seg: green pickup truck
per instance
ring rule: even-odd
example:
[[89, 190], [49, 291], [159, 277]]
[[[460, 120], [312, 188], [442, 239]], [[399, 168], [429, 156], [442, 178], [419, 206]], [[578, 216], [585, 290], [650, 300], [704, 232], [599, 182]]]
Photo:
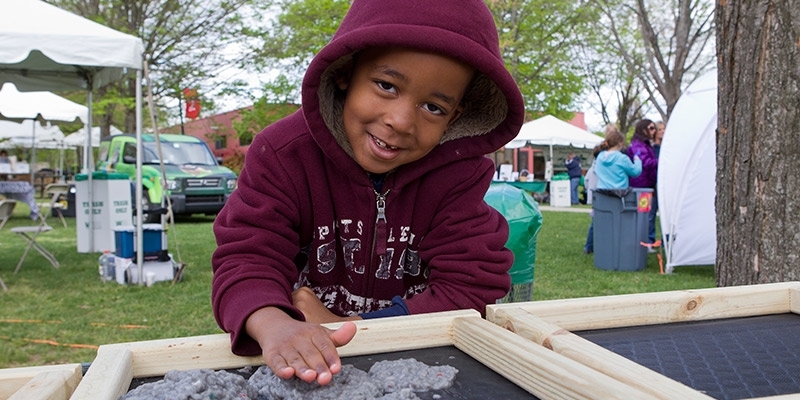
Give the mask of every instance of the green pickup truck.
[[[169, 134], [159, 134], [166, 175], [166, 184], [174, 215], [206, 214], [213, 215], [220, 211], [237, 184], [237, 176], [233, 171], [219, 164], [205, 142], [193, 136]], [[160, 222], [160, 214], [149, 210], [161, 209], [162, 199], [167, 203], [160, 183], [161, 171], [158, 147], [153, 134], [143, 134], [142, 139], [142, 171], [143, 197], [142, 201], [143, 219], [146, 223]], [[136, 178], [136, 136], [131, 134], [123, 134], [104, 137], [101, 141], [97, 169], [105, 171], [126, 174], [134, 183]]]

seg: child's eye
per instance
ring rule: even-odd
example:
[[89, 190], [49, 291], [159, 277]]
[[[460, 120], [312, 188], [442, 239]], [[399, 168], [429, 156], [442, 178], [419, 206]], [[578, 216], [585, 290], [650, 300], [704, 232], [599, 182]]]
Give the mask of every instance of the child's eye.
[[396, 91], [395, 86], [387, 82], [383, 81], [376, 81], [377, 86], [381, 89], [388, 92], [393, 93], [397, 92]]
[[428, 103], [426, 103], [421, 105], [425, 110], [434, 114], [439, 115], [445, 114], [445, 110], [438, 106], [434, 104]]

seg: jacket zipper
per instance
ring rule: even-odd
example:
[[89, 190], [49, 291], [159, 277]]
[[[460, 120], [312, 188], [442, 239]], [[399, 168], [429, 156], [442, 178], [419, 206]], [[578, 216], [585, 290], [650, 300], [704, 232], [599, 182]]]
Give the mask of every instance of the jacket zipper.
[[[374, 289], [376, 269], [380, 267], [381, 260], [380, 256], [386, 255], [387, 227], [385, 210], [386, 206], [386, 198], [391, 190], [387, 189], [382, 195], [376, 188], [372, 188], [375, 195], [376, 207], [376, 221], [373, 230], [372, 241], [368, 263], [366, 266], [366, 275], [363, 281], [363, 293], [372, 293]], [[376, 253], [379, 256], [376, 268]], [[376, 247], [378, 247], [378, 251], [376, 252]]]
[[386, 198], [390, 190], [387, 190], [385, 193], [381, 194], [375, 190], [373, 190], [376, 196], [376, 204], [377, 214], [373, 237], [371, 263], [374, 259], [375, 255], [381, 256], [386, 255], [387, 227], [385, 211], [386, 203]]

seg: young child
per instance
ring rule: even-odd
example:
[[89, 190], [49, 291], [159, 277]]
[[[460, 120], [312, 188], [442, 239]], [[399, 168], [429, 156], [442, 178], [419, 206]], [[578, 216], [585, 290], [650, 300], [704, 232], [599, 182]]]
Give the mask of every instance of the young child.
[[597, 189], [625, 189], [630, 186], [629, 179], [639, 176], [642, 171], [642, 162], [638, 154], [634, 154], [632, 161], [626, 153], [622, 151], [625, 144], [625, 138], [620, 132], [614, 130], [606, 133], [606, 139], [599, 146], [600, 151], [596, 158]]
[[482, 0], [394, 1], [355, 0], [334, 37], [312, 61], [303, 80], [301, 110], [261, 131], [250, 146], [237, 188], [216, 220], [214, 229], [218, 246], [213, 257], [212, 306], [220, 327], [231, 334], [232, 352], [242, 355], [262, 354], [267, 365], [280, 377], [327, 384], [342, 367], [335, 347], [349, 343], [356, 331], [355, 325], [347, 322], [335, 331], [321, 327], [322, 323], [472, 308], [484, 312], [485, 306], [504, 296], [510, 288], [509, 270], [514, 256], [505, 246], [509, 229], [504, 217], [482, 200], [494, 175], [494, 164], [487, 156], [515, 137], [523, 123], [524, 107], [518, 87], [503, 65], [494, 18]]

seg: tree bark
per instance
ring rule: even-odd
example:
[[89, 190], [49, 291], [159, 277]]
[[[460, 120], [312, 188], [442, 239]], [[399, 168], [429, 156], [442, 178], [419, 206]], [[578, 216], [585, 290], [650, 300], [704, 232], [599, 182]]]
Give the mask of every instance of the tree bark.
[[716, 18], [718, 70], [718, 105], [716, 202], [717, 236], [716, 274], [717, 286], [728, 286], [800, 280], [800, 192], [797, 188], [800, 179], [800, 67], [800, 0], [716, 0]]

